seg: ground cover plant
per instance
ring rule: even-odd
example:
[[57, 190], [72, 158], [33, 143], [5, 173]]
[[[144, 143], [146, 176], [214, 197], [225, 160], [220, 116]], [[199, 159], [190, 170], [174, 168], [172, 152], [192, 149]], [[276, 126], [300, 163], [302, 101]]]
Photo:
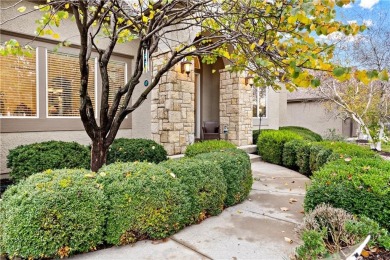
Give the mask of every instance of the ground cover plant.
[[236, 148], [236, 145], [235, 145], [228, 141], [222, 140], [207, 140], [205, 141], [197, 142], [187, 147], [185, 152], [185, 156], [192, 157], [193, 157], [199, 154], [204, 153], [223, 150], [231, 148]]
[[33, 174], [41, 172], [48, 169], [77, 168], [82, 168], [89, 169], [90, 161], [90, 153], [88, 148], [75, 142], [50, 141], [46, 142], [22, 145], [10, 150], [7, 159], [7, 167], [11, 169], [10, 175], [13, 181], [17, 182]]

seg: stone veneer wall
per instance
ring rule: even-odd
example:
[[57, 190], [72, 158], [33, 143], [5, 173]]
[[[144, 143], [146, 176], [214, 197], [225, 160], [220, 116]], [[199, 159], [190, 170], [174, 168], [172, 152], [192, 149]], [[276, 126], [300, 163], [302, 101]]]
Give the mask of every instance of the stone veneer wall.
[[[188, 77], [186, 73], [181, 73], [181, 65], [178, 64], [164, 75], [160, 80], [159, 86], [153, 89], [151, 93], [151, 115], [152, 119], [151, 126], [152, 139], [163, 145], [169, 155], [184, 153], [187, 145], [189, 144], [189, 135], [194, 133], [195, 125], [195, 89], [194, 76], [193, 71]], [[153, 59], [153, 72], [154, 75], [167, 58], [167, 54], [165, 54]]]
[[[220, 70], [220, 102], [219, 106], [220, 110], [220, 123], [222, 132], [223, 132], [224, 126], [228, 126], [228, 140], [239, 146], [248, 145], [252, 144], [252, 94], [251, 86], [245, 84], [245, 77], [243, 73], [230, 72], [225, 70]], [[221, 133], [221, 139], [225, 139], [225, 135]]]

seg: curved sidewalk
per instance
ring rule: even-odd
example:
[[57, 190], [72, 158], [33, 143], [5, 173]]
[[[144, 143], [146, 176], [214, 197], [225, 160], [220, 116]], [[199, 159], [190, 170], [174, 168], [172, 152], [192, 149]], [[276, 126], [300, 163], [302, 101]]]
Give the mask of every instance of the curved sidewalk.
[[[308, 178], [294, 171], [279, 166], [259, 161], [252, 163], [254, 182], [251, 192], [247, 200], [240, 204], [226, 209], [218, 216], [208, 218], [199, 224], [188, 227], [167, 239], [159, 241], [140, 241], [132, 245], [110, 248], [76, 256], [72, 259], [95, 259], [99, 260], [114, 259], [239, 259], [262, 259], [266, 260], [281, 259], [289, 259], [295, 248], [299, 245], [294, 230], [297, 224], [301, 222], [303, 217], [303, 202], [305, 191], [305, 185], [311, 182]], [[292, 239], [292, 244], [286, 241]]]

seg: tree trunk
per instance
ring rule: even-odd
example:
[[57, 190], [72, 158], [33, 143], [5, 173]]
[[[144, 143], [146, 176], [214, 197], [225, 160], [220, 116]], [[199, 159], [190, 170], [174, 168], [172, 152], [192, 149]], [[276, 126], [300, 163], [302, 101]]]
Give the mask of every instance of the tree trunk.
[[91, 169], [93, 172], [97, 172], [106, 162], [107, 157], [107, 153], [108, 147], [105, 146], [105, 142], [104, 138], [100, 137], [98, 138], [95, 139], [97, 140], [93, 140], [91, 152]]

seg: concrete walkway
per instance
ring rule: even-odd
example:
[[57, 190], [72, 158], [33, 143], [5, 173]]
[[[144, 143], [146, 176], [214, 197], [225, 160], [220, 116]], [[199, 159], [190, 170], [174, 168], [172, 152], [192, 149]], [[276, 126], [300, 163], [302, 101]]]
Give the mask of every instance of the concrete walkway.
[[[288, 259], [299, 243], [294, 232], [295, 226], [303, 220], [303, 202], [305, 191], [305, 185], [309, 183], [309, 179], [298, 173], [279, 166], [257, 161], [252, 163], [254, 182], [249, 198], [241, 204], [226, 209], [218, 216], [209, 218], [199, 224], [188, 227], [167, 239], [159, 241], [141, 241], [131, 245], [110, 248], [76, 256], [72, 259], [95, 259], [99, 260], [108, 259], [235, 259], [262, 259], [266, 260], [281, 259]], [[288, 238], [292, 240], [292, 243], [287, 242]]]

